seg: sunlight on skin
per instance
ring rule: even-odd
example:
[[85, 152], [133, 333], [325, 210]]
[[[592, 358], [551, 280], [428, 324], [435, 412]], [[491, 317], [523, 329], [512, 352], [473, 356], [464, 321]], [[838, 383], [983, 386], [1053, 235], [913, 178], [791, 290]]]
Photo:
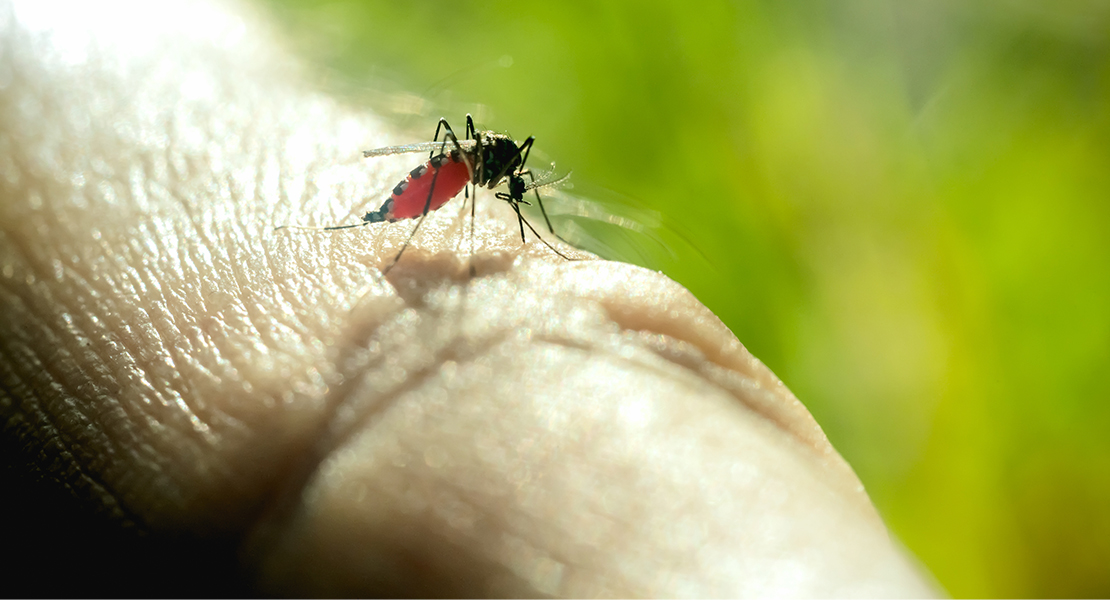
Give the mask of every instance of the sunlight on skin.
[[97, 3], [96, 10], [26, 1], [1, 22], [7, 85], [0, 88], [0, 261], [0, 374], [5, 380], [4, 416], [35, 422], [32, 447], [63, 438], [75, 469], [65, 476], [80, 496], [154, 532], [242, 538], [244, 561], [266, 593], [306, 595], [906, 596], [934, 592], [893, 544], [856, 478], [800, 403], [689, 293], [657, 272], [589, 259], [566, 262], [534, 240], [522, 248], [510, 209], [482, 194], [472, 259], [459, 199], [429, 217], [414, 245], [386, 279], [379, 275], [411, 231], [412, 221], [339, 232], [273, 232], [278, 223], [336, 224], [377, 206], [414, 160], [363, 162], [358, 150], [414, 140], [391, 136], [376, 118], [351, 112], [324, 95], [307, 91], [298, 67], [266, 41], [257, 18], [208, 4]]

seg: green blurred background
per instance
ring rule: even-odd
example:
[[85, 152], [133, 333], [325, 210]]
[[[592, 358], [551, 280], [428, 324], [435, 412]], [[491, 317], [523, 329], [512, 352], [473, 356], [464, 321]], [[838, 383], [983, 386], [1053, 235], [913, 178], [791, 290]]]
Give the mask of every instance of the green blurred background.
[[537, 146], [582, 184], [609, 188], [663, 214], [697, 246], [675, 243], [676, 256], [659, 266], [694, 292], [804, 401], [857, 472], [892, 529], [954, 596], [1110, 596], [1110, 157], [1110, 1], [1086, 0], [1052, 2], [927, 0], [814, 2], [344, 2], [259, 0], [281, 25], [292, 47], [316, 66], [321, 88], [387, 113], [396, 108], [398, 122], [429, 133], [441, 114], [461, 124], [463, 112], [474, 111], [482, 127], [537, 137]]

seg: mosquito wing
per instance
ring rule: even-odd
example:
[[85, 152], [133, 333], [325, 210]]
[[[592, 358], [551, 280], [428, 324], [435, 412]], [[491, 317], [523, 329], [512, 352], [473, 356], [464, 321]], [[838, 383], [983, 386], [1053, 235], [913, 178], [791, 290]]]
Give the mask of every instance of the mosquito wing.
[[[454, 148], [454, 144], [451, 140], [443, 141], [425, 142], [379, 148], [371, 150], [364, 150], [363, 154], [365, 158], [387, 156], [406, 153], [425, 152], [446, 151]], [[459, 146], [464, 150], [470, 150], [476, 146], [476, 140], [458, 140]]]
[[[540, 189], [546, 214], [558, 238], [571, 245], [591, 252], [607, 259], [633, 263], [660, 269], [659, 259], [671, 253], [668, 244], [658, 236], [662, 218], [656, 211], [593, 201], [556, 188], [565, 187], [569, 182], [566, 176], [554, 178], [544, 177], [536, 181], [536, 185], [528, 185], [529, 189]], [[529, 205], [521, 207], [531, 222], [543, 224], [545, 220], [529, 193], [525, 198]]]
[[[550, 221], [558, 237], [571, 245], [594, 253], [606, 259], [632, 263], [658, 270], [673, 266], [679, 257], [692, 258], [699, 256], [711, 267], [711, 262], [693, 240], [697, 237], [662, 213], [644, 206], [633, 198], [587, 183], [575, 187], [575, 194], [565, 190], [570, 186], [569, 175], [557, 176], [552, 165], [552, 170], [538, 175], [535, 184], [529, 184], [528, 189], [538, 189]], [[543, 215], [538, 213], [537, 206], [521, 206], [522, 211], [527, 212], [530, 221], [544, 223]], [[530, 194], [524, 199], [535, 203]]]

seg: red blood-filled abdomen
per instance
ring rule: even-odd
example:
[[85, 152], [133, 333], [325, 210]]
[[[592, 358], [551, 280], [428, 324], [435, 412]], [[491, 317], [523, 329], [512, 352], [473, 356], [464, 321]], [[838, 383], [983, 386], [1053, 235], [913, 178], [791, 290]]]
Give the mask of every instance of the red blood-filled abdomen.
[[[438, 169], [433, 168], [433, 161], [429, 161], [422, 168], [415, 170], [405, 179], [403, 191], [399, 194], [395, 193], [391, 196], [393, 202], [392, 215], [394, 219], [403, 219], [419, 217], [424, 213], [427, 205], [427, 212], [435, 211], [459, 193], [470, 180], [469, 172], [465, 162], [453, 160], [449, 157], [444, 157]], [[432, 196], [429, 203], [429, 191]]]

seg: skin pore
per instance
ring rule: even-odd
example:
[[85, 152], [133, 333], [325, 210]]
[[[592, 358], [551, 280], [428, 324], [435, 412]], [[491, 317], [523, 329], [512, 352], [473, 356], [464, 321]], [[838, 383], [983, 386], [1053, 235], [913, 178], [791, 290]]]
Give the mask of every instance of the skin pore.
[[[895, 546], [857, 479], [798, 400], [693, 296], [663, 275], [565, 250], [584, 260], [565, 261], [534, 240], [522, 248], [513, 211], [484, 191], [479, 198], [473, 259], [459, 198], [428, 218], [403, 260], [383, 279], [378, 269], [391, 260], [412, 229], [411, 220], [340, 232], [272, 231], [284, 223], [335, 224], [378, 204], [400, 174], [421, 160], [363, 162], [358, 150], [406, 141], [378, 120], [310, 89], [299, 66], [276, 48], [256, 15], [215, 3], [135, 4], [59, 11], [20, 1], [0, 21], [0, 397], [8, 455], [105, 524], [95, 531], [128, 530], [174, 557], [160, 595], [177, 595], [179, 582], [236, 574], [261, 593], [280, 595], [587, 596], [932, 595], [931, 585]], [[123, 565], [119, 577], [144, 577]], [[46, 565], [64, 574], [73, 565]]]

